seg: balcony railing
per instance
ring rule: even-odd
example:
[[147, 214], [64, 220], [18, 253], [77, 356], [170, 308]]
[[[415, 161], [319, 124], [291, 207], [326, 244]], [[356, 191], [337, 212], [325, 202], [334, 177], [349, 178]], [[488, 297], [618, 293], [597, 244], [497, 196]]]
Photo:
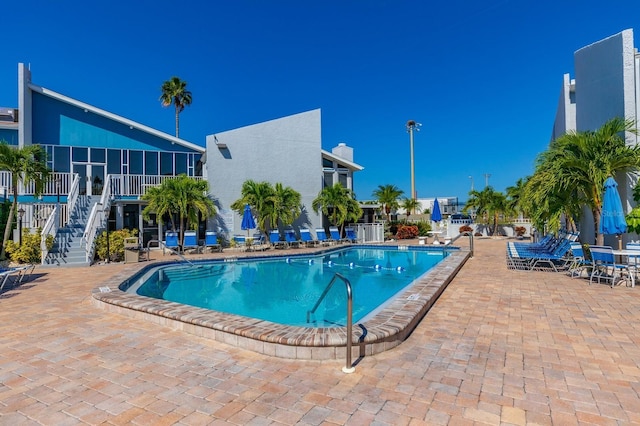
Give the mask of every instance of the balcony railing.
[[[140, 197], [145, 194], [148, 188], [160, 186], [165, 180], [175, 178], [175, 176], [138, 175], [110, 175], [111, 191], [114, 197]], [[204, 178], [200, 176], [194, 176], [192, 178], [197, 180], [201, 180]]]

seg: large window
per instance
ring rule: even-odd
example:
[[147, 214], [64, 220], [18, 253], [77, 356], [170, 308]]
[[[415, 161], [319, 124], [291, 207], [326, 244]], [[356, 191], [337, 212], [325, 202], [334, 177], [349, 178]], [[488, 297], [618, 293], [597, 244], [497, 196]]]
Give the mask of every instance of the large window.
[[55, 172], [68, 173], [71, 171], [70, 160], [69, 147], [59, 146], [53, 146], [53, 169]]
[[140, 175], [144, 174], [143, 161], [143, 152], [139, 151], [129, 150], [129, 174]]
[[145, 175], [158, 175], [158, 152], [145, 151]]
[[173, 175], [173, 153], [167, 152], [160, 152], [160, 175]]
[[109, 149], [107, 152], [107, 174], [121, 174], [122, 172], [121, 150]]

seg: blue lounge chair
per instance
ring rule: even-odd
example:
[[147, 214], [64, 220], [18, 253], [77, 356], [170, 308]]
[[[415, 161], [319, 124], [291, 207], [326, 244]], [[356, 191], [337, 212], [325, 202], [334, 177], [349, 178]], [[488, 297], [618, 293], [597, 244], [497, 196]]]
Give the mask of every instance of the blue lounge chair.
[[176, 253], [180, 251], [180, 247], [178, 241], [178, 233], [173, 231], [169, 231], [165, 233], [165, 240], [163, 246], [163, 254], [164, 252], [164, 248], [168, 249], [171, 251], [176, 252]]
[[234, 235], [232, 238], [237, 248], [241, 248], [246, 247], [246, 237], [243, 235]]
[[340, 243], [343, 241], [342, 240], [339, 229], [336, 227], [330, 227], [329, 229], [330, 235], [330, 240], [335, 244]]
[[351, 227], [348, 227], [346, 228], [345, 229], [346, 236], [345, 240], [351, 243], [357, 243], [357, 235], [355, 229]]
[[316, 238], [320, 245], [325, 246], [327, 246], [331, 244], [330, 240], [327, 237], [325, 230], [322, 228], [317, 228], [316, 231]]
[[293, 229], [289, 229], [285, 230], [285, 240], [288, 246], [292, 248], [299, 248], [300, 246], [300, 242], [297, 238]]
[[270, 242], [273, 246], [275, 248], [279, 248], [283, 249], [288, 247], [287, 243], [285, 240], [281, 240], [279, 231], [277, 230], [271, 230], [269, 234]]
[[206, 231], [205, 234], [205, 240], [204, 249], [210, 248], [211, 252], [217, 251], [218, 252], [222, 252], [222, 247], [220, 243], [218, 243], [217, 236], [216, 232], [212, 231]]
[[254, 233], [252, 237], [252, 242], [251, 247], [247, 248], [253, 251], [263, 251], [267, 249], [267, 247], [264, 243], [264, 236], [260, 233]]
[[568, 254], [571, 247], [571, 242], [567, 239], [563, 239], [560, 244], [551, 251], [545, 251], [543, 252], [536, 250], [531, 251], [525, 246], [518, 245], [512, 241], [507, 244], [507, 266], [509, 269], [530, 270], [552, 270], [557, 272], [560, 269], [565, 270], [572, 260]]
[[304, 229], [300, 229], [300, 232], [301, 242], [305, 244], [306, 247], [314, 247], [318, 245], [318, 241], [313, 239], [313, 238], [309, 229], [303, 228]]
[[592, 265], [591, 261], [588, 259], [586, 259], [582, 245], [578, 242], [570, 242], [571, 252], [571, 256], [572, 254], [570, 265], [567, 272], [569, 273], [570, 277], [580, 277], [585, 269], [589, 269]]
[[197, 253], [201, 251], [201, 247], [198, 243], [197, 236], [197, 232], [195, 231], [185, 231], [184, 233], [183, 252], [188, 249], [194, 249]]

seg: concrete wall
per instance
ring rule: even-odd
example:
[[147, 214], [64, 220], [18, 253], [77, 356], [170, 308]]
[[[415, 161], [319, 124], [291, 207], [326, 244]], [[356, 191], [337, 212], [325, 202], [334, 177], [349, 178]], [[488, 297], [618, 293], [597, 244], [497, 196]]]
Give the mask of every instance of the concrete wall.
[[570, 74], [565, 74], [563, 77], [563, 82], [560, 95], [555, 119], [551, 139], [554, 140], [570, 131], [576, 131], [576, 111], [575, 96], [574, 83], [570, 78]]
[[230, 205], [241, 197], [242, 184], [247, 180], [267, 181], [274, 185], [279, 182], [300, 192], [304, 208], [302, 216], [293, 227], [305, 226], [313, 229], [322, 225], [321, 216], [312, 211], [311, 204], [322, 188], [321, 121], [321, 111], [317, 109], [298, 114], [207, 136], [206, 141], [206, 170], [211, 192], [216, 199], [219, 215], [215, 223], [209, 224], [210, 229], [216, 229], [229, 235], [246, 233], [240, 229], [241, 216], [231, 210]]

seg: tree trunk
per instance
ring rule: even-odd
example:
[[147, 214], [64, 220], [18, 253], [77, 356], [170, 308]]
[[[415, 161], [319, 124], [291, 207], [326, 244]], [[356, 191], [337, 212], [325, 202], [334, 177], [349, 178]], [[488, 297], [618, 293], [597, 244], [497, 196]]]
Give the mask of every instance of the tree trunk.
[[2, 247], [0, 254], [0, 259], [5, 259], [6, 255], [6, 245], [9, 239], [11, 232], [13, 224], [13, 219], [15, 214], [17, 203], [17, 197], [14, 191], [14, 199], [11, 205], [9, 213], [7, 218], [7, 222], [5, 228]]
[[176, 106], [175, 120], [176, 128], [176, 136], [178, 139], [179, 135], [179, 109], [177, 105]]

